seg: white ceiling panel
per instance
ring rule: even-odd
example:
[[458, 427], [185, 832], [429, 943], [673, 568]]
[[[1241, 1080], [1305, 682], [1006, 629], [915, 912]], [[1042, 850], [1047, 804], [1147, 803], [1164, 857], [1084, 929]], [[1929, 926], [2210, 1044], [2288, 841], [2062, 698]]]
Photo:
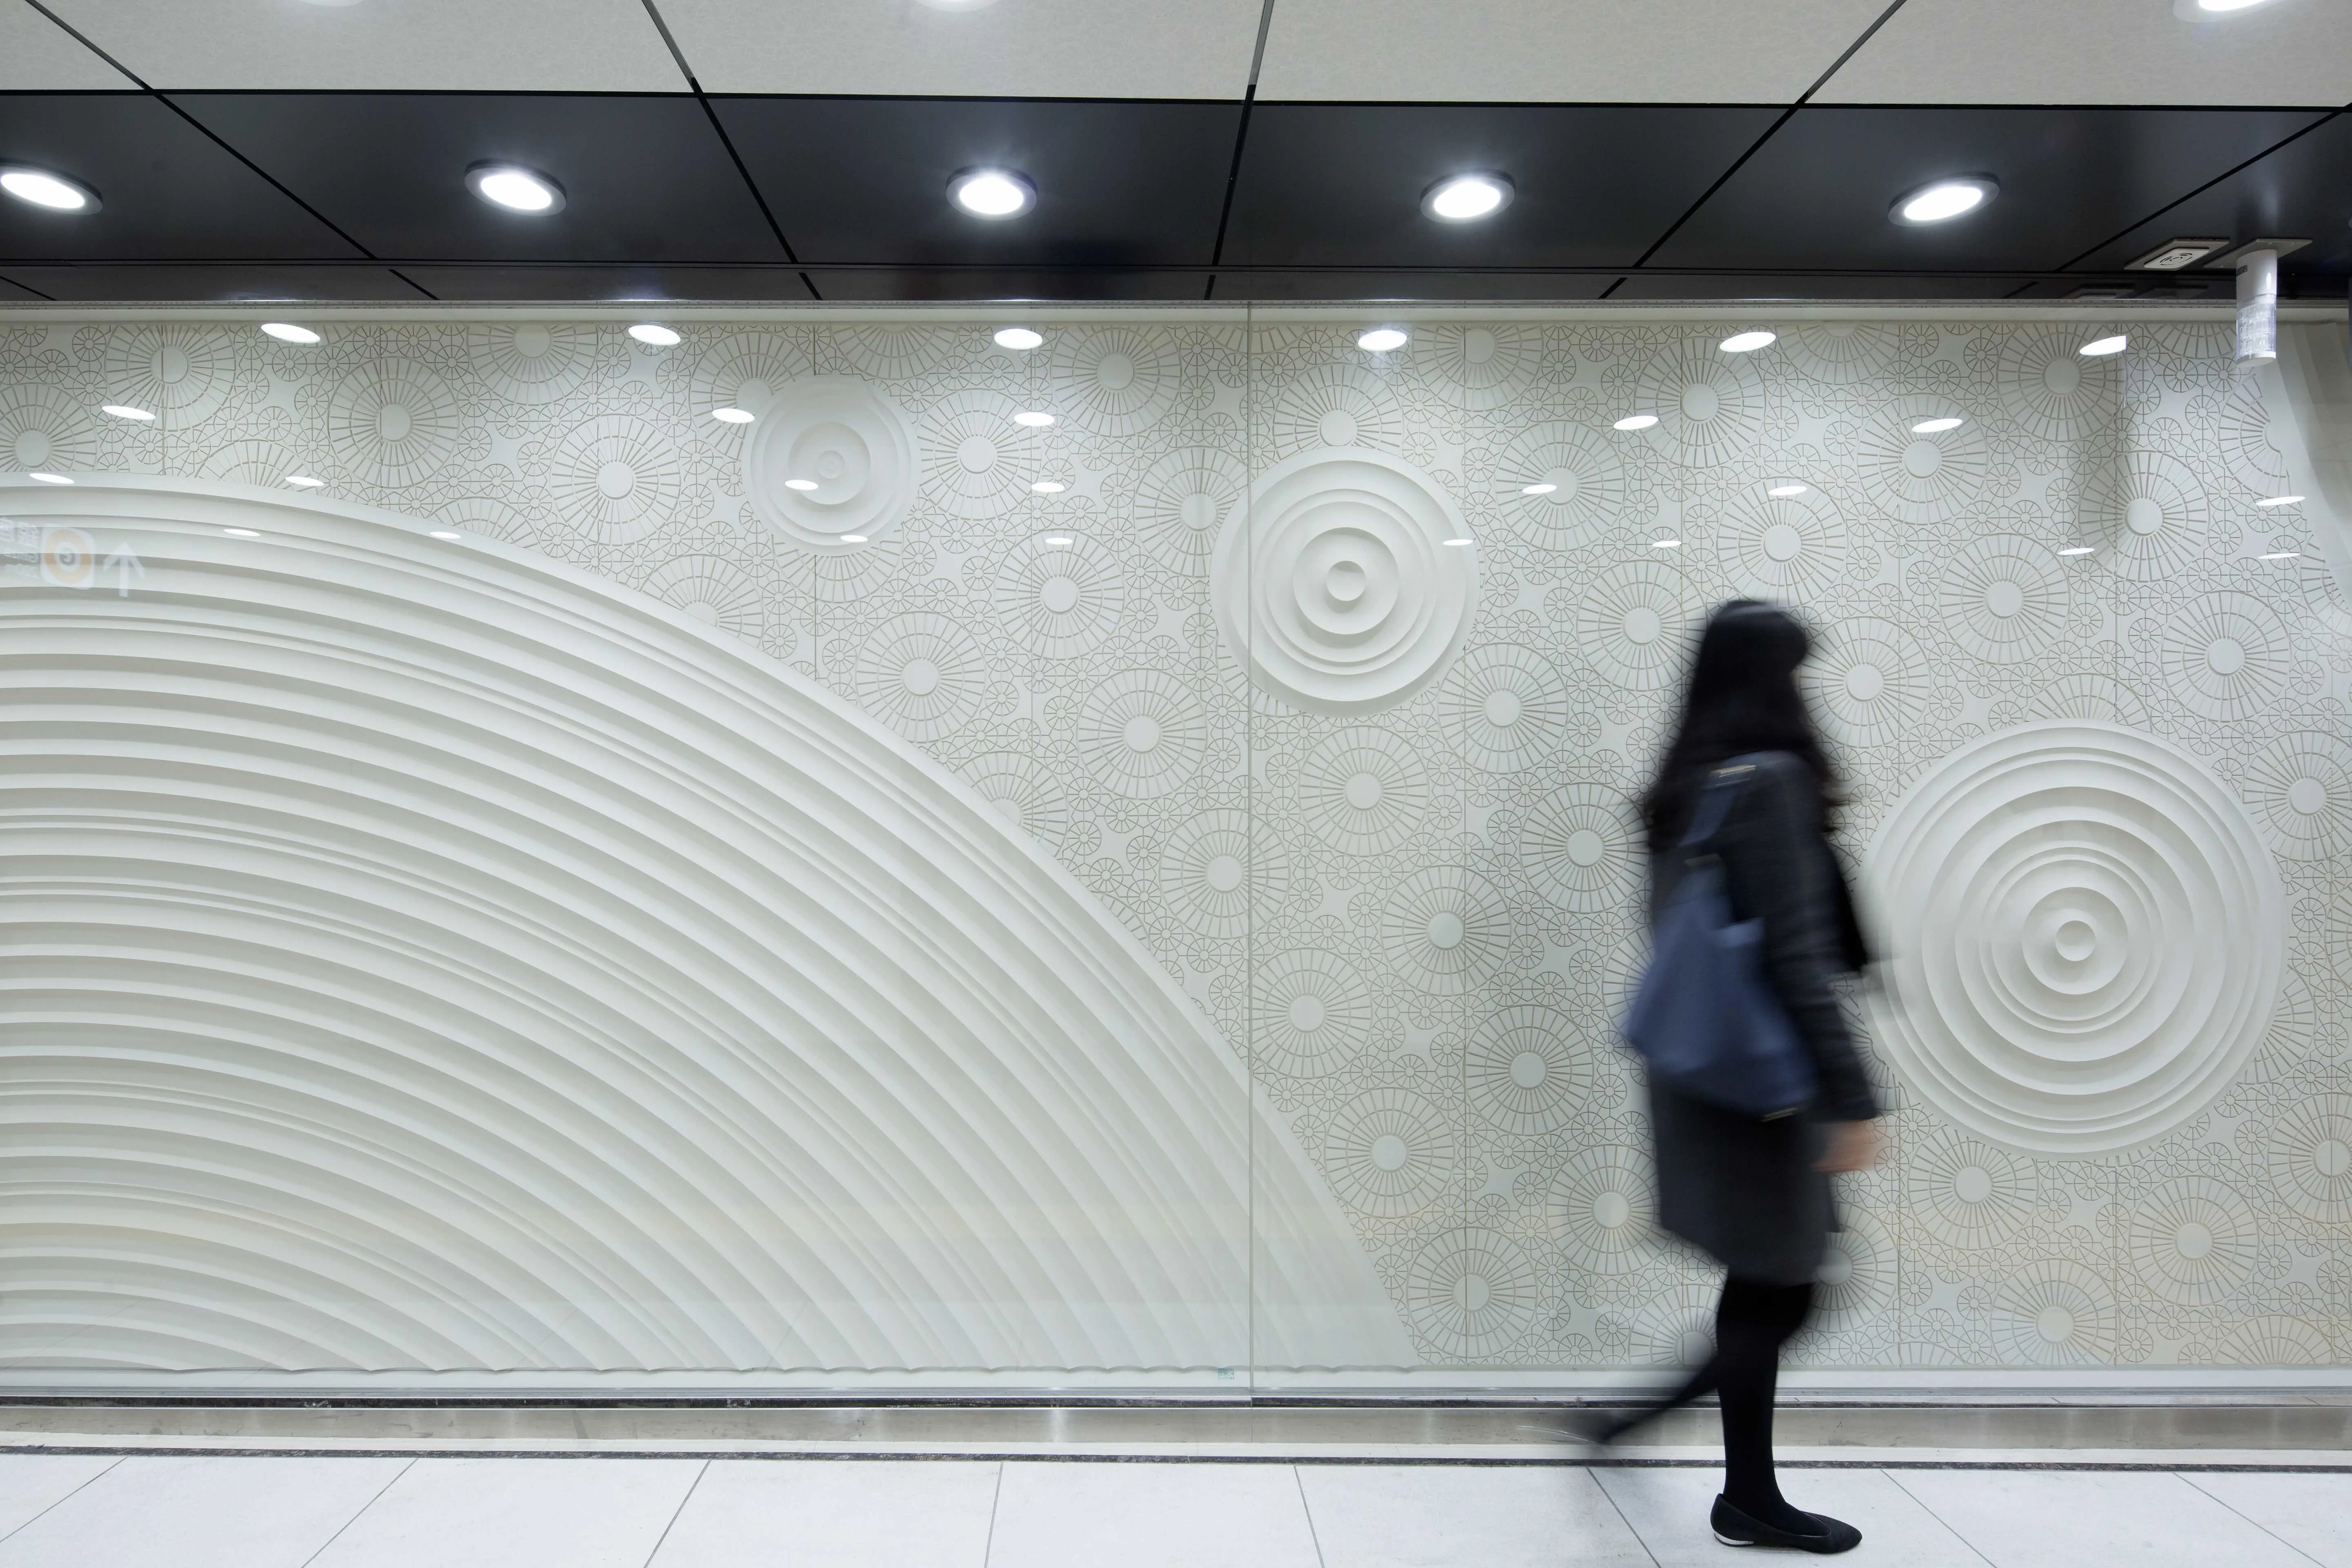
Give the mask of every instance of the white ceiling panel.
[[943, 9], [921, 0], [657, 0], [662, 14], [704, 89], [722, 93], [1239, 100], [1244, 94], [1260, 14], [1260, 0], [991, 0], [974, 8]]
[[361, 0], [345, 5], [302, 0], [47, 0], [59, 16], [151, 84], [164, 89], [365, 90], [680, 91], [686, 85], [640, 0]]
[[2276, 0], [2234, 14], [2185, 20], [2167, 0], [1909, 0], [1825, 87], [1815, 101], [1885, 104], [2116, 104], [2269, 107], [2334, 106], [2352, 100], [2352, 7], [2338, 0]]
[[0, 0], [0, 91], [40, 90], [123, 89], [134, 85], [23, 0]]
[[1790, 0], [1773, 5], [1748, 0], [1276, 0], [1259, 84], [1259, 98], [1275, 100], [1653, 102], [1764, 103], [1790, 101], [1811, 86], [1874, 19], [1887, 0]]

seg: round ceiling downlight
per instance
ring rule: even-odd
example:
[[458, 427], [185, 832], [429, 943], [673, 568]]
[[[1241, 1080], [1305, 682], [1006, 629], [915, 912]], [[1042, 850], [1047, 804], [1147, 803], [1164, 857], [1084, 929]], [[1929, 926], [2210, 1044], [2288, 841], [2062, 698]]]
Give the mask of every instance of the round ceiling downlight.
[[949, 195], [955, 205], [967, 214], [993, 221], [1024, 215], [1035, 205], [1036, 193], [1034, 184], [1024, 175], [1010, 170], [992, 168], [972, 168], [959, 173], [949, 182]]
[[1946, 177], [1917, 188], [1897, 198], [1889, 210], [1891, 221], [1908, 226], [1928, 226], [1949, 221], [1979, 209], [1999, 193], [1998, 182], [1987, 174]]
[[993, 335], [993, 342], [999, 346], [1017, 352], [1026, 352], [1041, 346], [1043, 342], [1042, 334], [1027, 327], [1009, 326], [998, 330]]
[[0, 163], [0, 191], [28, 205], [60, 213], [87, 214], [99, 210], [102, 204], [95, 189], [56, 172], [15, 163]]
[[674, 347], [681, 342], [681, 335], [673, 329], [661, 324], [649, 322], [632, 325], [626, 329], [627, 335], [636, 342], [654, 347]]
[[1516, 193], [1509, 176], [1496, 172], [1472, 172], [1450, 175], [1429, 187], [1421, 198], [1423, 215], [1438, 221], [1452, 223], [1472, 222], [1492, 216], [1509, 205]]
[[274, 339], [289, 343], [300, 345], [311, 345], [320, 342], [320, 335], [314, 331], [293, 323], [272, 321], [262, 323], [260, 330]]
[[476, 163], [467, 169], [465, 178], [468, 189], [485, 203], [519, 214], [538, 216], [550, 216], [562, 210], [567, 202], [562, 186], [551, 176], [519, 164], [489, 162]]

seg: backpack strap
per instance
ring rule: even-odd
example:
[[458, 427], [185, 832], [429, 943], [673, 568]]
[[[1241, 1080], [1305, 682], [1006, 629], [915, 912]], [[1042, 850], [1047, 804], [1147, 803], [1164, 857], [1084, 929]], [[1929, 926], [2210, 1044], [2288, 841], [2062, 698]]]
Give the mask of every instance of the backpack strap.
[[1744, 782], [1755, 772], [1755, 764], [1736, 761], [1712, 770], [1689, 828], [1677, 847], [1687, 851], [1706, 845], [1718, 833]]

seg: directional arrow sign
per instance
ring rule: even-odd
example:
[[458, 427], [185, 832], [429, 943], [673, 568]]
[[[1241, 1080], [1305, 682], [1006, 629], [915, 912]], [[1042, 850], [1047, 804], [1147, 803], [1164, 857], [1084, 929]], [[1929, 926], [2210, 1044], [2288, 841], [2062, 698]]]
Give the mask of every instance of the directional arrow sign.
[[144, 581], [145, 570], [134, 549], [127, 542], [119, 544], [103, 561], [103, 572], [118, 573], [118, 596], [127, 597], [136, 581]]

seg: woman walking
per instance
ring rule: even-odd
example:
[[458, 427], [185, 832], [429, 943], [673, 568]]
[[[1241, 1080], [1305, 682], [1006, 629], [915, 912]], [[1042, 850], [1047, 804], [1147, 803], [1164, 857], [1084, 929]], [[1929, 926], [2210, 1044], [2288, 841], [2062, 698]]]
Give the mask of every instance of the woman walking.
[[1727, 1473], [1711, 1521], [1719, 1541], [1835, 1554], [1860, 1543], [1852, 1525], [1792, 1507], [1779, 1491], [1770, 1443], [1780, 1350], [1804, 1322], [1835, 1217], [1830, 1174], [1864, 1168], [1874, 1157], [1876, 1102], [1831, 984], [1838, 973], [1858, 970], [1867, 959], [1844, 880], [1826, 841], [1838, 781], [1796, 687], [1795, 673], [1811, 649], [1806, 631], [1782, 610], [1750, 601], [1731, 601], [1711, 616], [1702, 634], [1678, 727], [1641, 805], [1652, 859], [1652, 924], [1695, 868], [1717, 866], [1733, 921], [1760, 921], [1759, 969], [1810, 1065], [1813, 1097], [1793, 1111], [1759, 1118], [1651, 1078], [1659, 1224], [1713, 1257], [1727, 1272], [1717, 1313], [1715, 1354], [1667, 1401], [1601, 1435], [1609, 1442], [1651, 1416], [1714, 1391], [1720, 1398]]

